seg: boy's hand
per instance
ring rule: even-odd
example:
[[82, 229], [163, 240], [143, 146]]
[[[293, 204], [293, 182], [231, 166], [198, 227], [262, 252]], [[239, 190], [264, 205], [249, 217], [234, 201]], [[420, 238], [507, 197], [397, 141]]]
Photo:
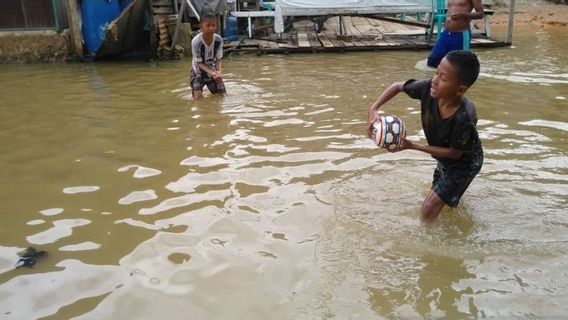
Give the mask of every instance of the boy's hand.
[[388, 151], [393, 153], [401, 151], [412, 148], [412, 142], [408, 141], [405, 137], [402, 141], [401, 145], [399, 147], [392, 150], [387, 149]]
[[221, 79], [222, 79], [222, 73], [218, 71], [213, 71], [211, 74], [211, 78], [215, 81], [217, 81]]
[[373, 124], [380, 119], [379, 118], [379, 117], [376, 110], [375, 111], [373, 107], [369, 108], [368, 114], [367, 133], [369, 138], [372, 138]]
[[460, 20], [469, 20], [469, 14], [464, 12], [458, 12], [460, 13], [455, 13], [451, 15], [450, 15], [449, 19], [450, 21], [453, 20], [455, 21]]

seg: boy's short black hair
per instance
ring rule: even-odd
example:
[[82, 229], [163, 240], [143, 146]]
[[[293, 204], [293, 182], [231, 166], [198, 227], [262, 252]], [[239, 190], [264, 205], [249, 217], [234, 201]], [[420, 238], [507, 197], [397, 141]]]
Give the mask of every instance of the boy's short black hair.
[[201, 21], [206, 20], [215, 20], [216, 22], [216, 18], [215, 14], [209, 5], [205, 2], [202, 7], [200, 13], [200, 19]]
[[474, 52], [469, 51], [457, 50], [453, 50], [448, 53], [445, 57], [448, 62], [456, 69], [456, 75], [460, 84], [464, 85], [469, 88], [473, 85], [478, 77], [480, 70], [480, 65], [479, 61], [477, 57]]

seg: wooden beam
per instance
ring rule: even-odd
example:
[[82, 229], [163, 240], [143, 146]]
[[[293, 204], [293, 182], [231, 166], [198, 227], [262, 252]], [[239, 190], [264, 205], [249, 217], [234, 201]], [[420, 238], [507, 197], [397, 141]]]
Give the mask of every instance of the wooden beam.
[[68, 14], [71, 34], [74, 50], [74, 55], [82, 59], [83, 57], [83, 37], [81, 31], [80, 20], [78, 15], [78, 11], [77, 0], [66, 0], [65, 3]]
[[187, 1], [183, 1], [181, 5], [180, 12], [177, 16], [176, 26], [172, 40], [171, 47], [173, 49], [174, 49], [177, 42], [177, 39], [179, 34], [179, 30], [185, 11]]
[[400, 24], [413, 26], [425, 28], [429, 28], [430, 26], [429, 24], [411, 21], [405, 21], [398, 19], [394, 18], [373, 15], [369, 16], [365, 16], [366, 18], [396, 23]]
[[515, 4], [515, 0], [510, 0], [509, 14], [509, 18], [508, 33], [507, 42], [508, 44], [512, 44], [512, 40], [514, 23], [514, 16]]
[[330, 41], [324, 33], [318, 33], [317, 36], [319, 40], [322, 44], [323, 46], [327, 48], [334, 47], [333, 43]]
[[157, 39], [156, 34], [157, 32], [152, 11], [152, 1], [150, 0], [144, 0], [146, 3], [146, 11], [148, 16], [153, 18], [149, 19], [150, 29], [150, 44], [152, 55], [155, 58], [157, 55]]
[[298, 46], [301, 47], [311, 47], [310, 43], [308, 39], [308, 37], [306, 33], [299, 33], [297, 34], [298, 38]]

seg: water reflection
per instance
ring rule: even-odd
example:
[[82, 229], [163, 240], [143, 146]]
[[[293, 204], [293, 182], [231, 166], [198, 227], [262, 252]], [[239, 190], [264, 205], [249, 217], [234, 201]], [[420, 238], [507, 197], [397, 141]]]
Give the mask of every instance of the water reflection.
[[[101, 319], [145, 318], [286, 319], [530, 317], [564, 316], [567, 281], [564, 276], [568, 220], [564, 213], [568, 204], [565, 100], [567, 67], [562, 46], [557, 47], [553, 39], [537, 33], [535, 42], [549, 51], [535, 64], [532, 38], [521, 39], [516, 48], [480, 52], [486, 74], [470, 92], [480, 115], [479, 129], [487, 155], [485, 166], [456, 210], [445, 210], [437, 224], [423, 225], [417, 217], [421, 201], [429, 191], [435, 161], [415, 152], [392, 154], [378, 151], [364, 135], [366, 108], [390, 82], [412, 77], [428, 77], [431, 73], [411, 68], [423, 53], [368, 53], [335, 55], [243, 56], [227, 61], [227, 97], [208, 96], [200, 102], [193, 102], [184, 71], [190, 68], [187, 60], [156, 65], [103, 63], [91, 66], [7, 66], [4, 74], [15, 79], [0, 86], [6, 104], [0, 105], [3, 122], [0, 165], [11, 170], [0, 171], [0, 187], [4, 209], [0, 248], [0, 313], [5, 319], [66, 318]], [[424, 142], [416, 101], [398, 97], [386, 110], [405, 119], [411, 139]], [[17, 252], [31, 243], [49, 252], [49, 257], [31, 269], [13, 270]], [[510, 76], [526, 77], [532, 81], [503, 81]], [[29, 82], [37, 89], [34, 97]]]

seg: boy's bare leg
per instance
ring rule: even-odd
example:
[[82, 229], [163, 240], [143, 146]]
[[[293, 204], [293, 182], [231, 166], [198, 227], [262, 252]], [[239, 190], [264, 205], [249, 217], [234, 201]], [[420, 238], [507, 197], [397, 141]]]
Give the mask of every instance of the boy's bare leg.
[[423, 220], [428, 221], [432, 221], [436, 219], [445, 205], [444, 201], [433, 191], [429, 191], [431, 192], [425, 198], [421, 208], [421, 215]]
[[195, 90], [197, 91], [193, 91], [192, 94], [194, 100], [199, 100], [203, 97], [202, 92], [201, 90]]

